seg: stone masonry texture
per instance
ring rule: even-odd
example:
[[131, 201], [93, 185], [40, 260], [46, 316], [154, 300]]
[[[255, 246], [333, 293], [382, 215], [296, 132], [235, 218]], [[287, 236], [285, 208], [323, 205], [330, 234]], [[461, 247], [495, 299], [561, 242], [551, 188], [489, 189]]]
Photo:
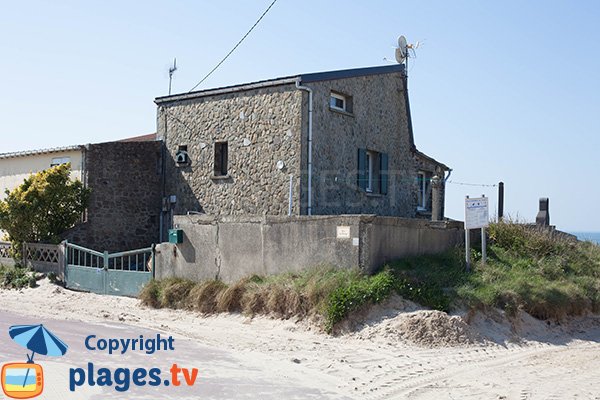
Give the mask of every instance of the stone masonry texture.
[[[288, 83], [229, 93], [209, 94], [192, 98], [160, 102], [157, 115], [157, 136], [164, 141], [166, 149], [166, 172], [165, 195], [175, 195], [174, 215], [199, 212], [214, 215], [287, 215], [291, 175], [293, 194], [292, 215], [306, 215], [308, 211], [308, 93]], [[312, 201], [312, 215], [375, 214], [384, 216], [415, 217], [417, 202], [417, 169], [407, 109], [404, 72], [398, 71], [345, 78], [301, 82], [313, 90]], [[387, 194], [369, 193], [357, 186], [358, 149], [387, 154], [389, 177]], [[228, 176], [216, 179], [213, 175], [215, 142], [228, 141]], [[352, 112], [340, 112], [330, 108], [330, 96], [333, 91], [352, 99]], [[184, 165], [176, 163], [175, 158], [180, 146], [186, 146], [191, 161]], [[277, 162], [283, 162], [283, 169], [277, 169]]]
[[[293, 191], [297, 196], [300, 184], [301, 134], [301, 108], [302, 92], [295, 89], [294, 85], [285, 85], [183, 101], [159, 108], [157, 134], [164, 140], [166, 148], [166, 195], [177, 195], [177, 202], [174, 209], [175, 214], [184, 214], [191, 211], [213, 214], [237, 215], [252, 214], [287, 215], [290, 179], [293, 174]], [[213, 178], [214, 156], [214, 146], [217, 141], [228, 141], [228, 178]], [[187, 146], [190, 161], [188, 165], [177, 165], [175, 159], [179, 146]], [[293, 205], [295, 214], [299, 213], [300, 207], [297, 201]], [[283, 169], [276, 168], [279, 161], [283, 162]]]
[[[392, 73], [316, 82], [305, 84], [313, 89], [313, 214], [323, 215], [334, 214], [374, 214], [391, 216], [414, 217], [416, 208], [416, 169], [411, 150], [413, 145], [410, 136], [405, 100], [403, 73]], [[369, 194], [357, 186], [358, 148], [389, 154], [389, 188], [387, 195]], [[331, 91], [352, 97], [352, 113], [343, 113], [331, 109], [329, 103]]]
[[153, 141], [149, 142], [115, 142], [86, 145], [84, 157], [84, 182], [91, 190], [91, 196], [87, 214], [87, 220], [66, 233], [65, 238], [74, 243], [99, 251], [115, 252], [147, 247], [158, 242], [159, 230], [159, 218], [161, 207], [161, 177], [160, 170], [161, 142]]

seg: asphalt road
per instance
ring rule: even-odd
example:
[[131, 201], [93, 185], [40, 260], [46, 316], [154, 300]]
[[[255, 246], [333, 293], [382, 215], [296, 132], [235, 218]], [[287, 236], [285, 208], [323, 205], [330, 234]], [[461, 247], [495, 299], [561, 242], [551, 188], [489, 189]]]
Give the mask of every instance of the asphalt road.
[[[240, 355], [232, 351], [212, 348], [192, 340], [175, 336], [173, 351], [158, 351], [151, 355], [141, 351], [128, 351], [124, 354], [116, 353], [111, 355], [106, 351], [90, 350], [85, 347], [85, 339], [90, 335], [97, 335], [91, 342], [95, 346], [99, 338], [134, 339], [142, 335], [146, 338], [156, 337], [159, 332], [162, 337], [170, 336], [169, 332], [161, 332], [120, 324], [92, 324], [74, 321], [63, 321], [56, 319], [34, 319], [0, 310], [0, 365], [10, 362], [25, 362], [28, 351], [14, 342], [8, 334], [8, 326], [26, 324], [43, 324], [70, 346], [67, 354], [62, 357], [35, 356], [35, 361], [43, 366], [45, 383], [43, 392], [38, 399], [179, 399], [316, 399], [341, 398], [333, 393], [324, 392], [311, 384], [311, 379], [303, 379], [302, 367], [287, 360], [275, 361], [256, 356]], [[128, 368], [132, 371], [138, 368], [160, 368], [163, 383], [159, 386], [137, 386], [132, 383], [127, 391], [119, 392], [114, 388], [125, 384], [117, 385], [114, 374], [118, 368]], [[112, 375], [113, 386], [90, 386], [87, 381], [88, 376], [87, 367], [90, 362], [94, 364], [94, 375], [97, 380], [100, 367], [108, 369]], [[170, 369], [175, 362], [180, 367], [198, 369], [196, 382], [188, 387], [181, 372], [179, 374], [180, 386], [173, 385]], [[70, 368], [83, 368], [87, 380], [70, 392]], [[4, 394], [0, 392], [0, 398], [4, 398]], [[167, 387], [164, 380], [170, 381]]]

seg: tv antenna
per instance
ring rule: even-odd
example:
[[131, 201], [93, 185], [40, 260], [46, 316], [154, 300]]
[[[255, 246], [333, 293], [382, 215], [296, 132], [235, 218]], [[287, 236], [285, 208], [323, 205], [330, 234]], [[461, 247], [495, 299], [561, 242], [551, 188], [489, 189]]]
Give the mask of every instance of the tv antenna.
[[[395, 46], [395, 58], [397, 63], [401, 64], [405, 64], [406, 68], [405, 69], [408, 73], [408, 58], [416, 58], [416, 50], [420, 47], [421, 43], [418, 41], [414, 44], [407, 43], [405, 36], [401, 35], [397, 41], [397, 46]], [[384, 58], [385, 62], [386, 61], [394, 62], [385, 58]]]
[[172, 79], [174, 73], [177, 69], [176, 62], [176, 58], [174, 58], [173, 65], [172, 67], [169, 67], [169, 89], [168, 94], [171, 95]]

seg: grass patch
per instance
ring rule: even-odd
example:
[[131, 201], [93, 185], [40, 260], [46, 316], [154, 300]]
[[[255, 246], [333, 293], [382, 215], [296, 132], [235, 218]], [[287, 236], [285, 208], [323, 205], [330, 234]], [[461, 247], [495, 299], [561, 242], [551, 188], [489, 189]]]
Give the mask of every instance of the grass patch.
[[391, 264], [373, 276], [367, 276], [355, 269], [351, 270], [328, 267], [318, 267], [299, 272], [266, 277], [252, 276], [229, 285], [219, 281], [192, 282], [179, 279], [169, 279], [147, 283], [140, 295], [142, 302], [151, 307], [183, 308], [204, 313], [241, 312], [248, 315], [268, 314], [283, 318], [302, 318], [316, 316], [321, 320], [326, 331], [332, 332], [336, 325], [358, 310], [370, 305], [380, 303], [395, 293], [430, 308], [448, 312], [454, 307], [500, 307], [513, 314], [522, 309], [541, 319], [559, 319], [568, 315], [579, 315], [588, 311], [600, 312], [600, 247], [589, 242], [577, 242], [556, 234], [513, 223], [496, 223], [489, 227], [488, 263], [484, 265], [477, 261], [480, 253], [477, 249], [472, 252], [475, 257], [474, 272], [465, 272], [464, 252], [458, 248], [441, 255], [408, 258]]
[[[489, 231], [488, 261], [484, 266], [480, 261], [480, 251], [473, 251], [476, 260], [473, 273], [466, 273], [464, 266], [464, 252], [456, 250], [440, 256], [411, 258], [394, 263], [392, 267], [397, 274], [418, 285], [423, 285], [434, 299], [439, 299], [449, 306], [488, 307], [501, 307], [511, 314], [521, 309], [540, 319], [559, 319], [568, 316], [600, 311], [600, 247], [590, 242], [578, 242], [551, 231], [541, 230], [522, 224], [508, 222], [490, 224]], [[444, 307], [424, 303], [416, 296], [413, 300], [437, 309], [444, 309]]]
[[25, 268], [21, 267], [0, 265], [0, 287], [8, 289], [20, 289], [28, 287], [32, 287], [32, 288], [37, 286], [35, 274]]

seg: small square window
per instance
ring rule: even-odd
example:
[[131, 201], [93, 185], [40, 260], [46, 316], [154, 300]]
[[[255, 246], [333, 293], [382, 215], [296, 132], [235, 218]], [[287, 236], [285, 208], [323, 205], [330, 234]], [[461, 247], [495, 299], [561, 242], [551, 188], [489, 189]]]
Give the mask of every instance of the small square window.
[[347, 113], [352, 115], [353, 109], [353, 102], [352, 96], [331, 91], [330, 94], [330, 109], [334, 111], [339, 111]]
[[330, 102], [330, 107], [337, 110], [346, 111], [346, 97], [342, 95], [335, 93], [331, 93]]
[[225, 142], [215, 142], [214, 163], [214, 177], [225, 176], [228, 174], [228, 144], [225, 140]]

